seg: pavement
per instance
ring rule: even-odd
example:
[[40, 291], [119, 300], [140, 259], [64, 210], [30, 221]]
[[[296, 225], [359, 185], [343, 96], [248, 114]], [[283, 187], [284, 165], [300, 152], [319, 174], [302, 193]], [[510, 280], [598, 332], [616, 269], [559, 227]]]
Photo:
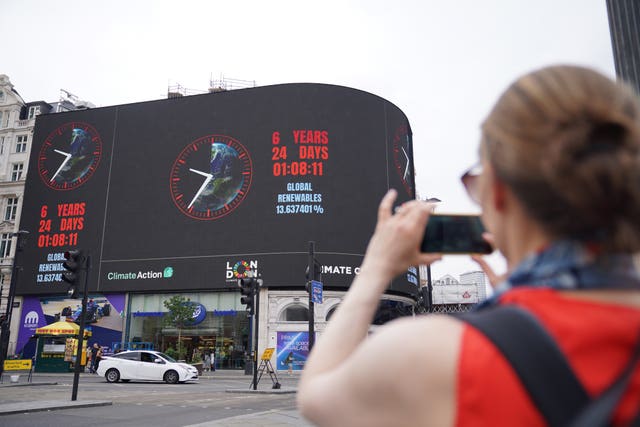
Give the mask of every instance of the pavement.
[[3, 415], [56, 410], [76, 408], [81, 408], [112, 405], [112, 401], [88, 400], [78, 400], [74, 401], [68, 400], [48, 400], [46, 401], [41, 401], [19, 402], [0, 404], [0, 416]]
[[247, 426], [274, 427], [287, 426], [308, 427], [313, 426], [301, 418], [297, 411], [285, 411], [271, 410], [252, 414], [228, 418], [221, 420], [208, 422], [186, 426], [184, 427], [232, 427]]
[[[300, 414], [294, 410], [271, 410], [251, 414], [233, 417], [187, 426], [191, 427], [220, 427], [259, 426], [267, 427], [274, 426], [313, 426], [301, 418]], [[74, 408], [83, 408], [112, 405], [112, 401], [102, 400], [44, 400], [40, 401], [33, 401], [4, 403], [0, 404], [0, 416], [12, 414], [69, 409]], [[58, 383], [50, 380], [58, 378], [62, 381], [68, 381], [73, 377], [73, 373], [48, 374], [40, 374], [34, 373], [30, 384], [26, 379], [27, 375], [21, 376], [19, 383], [12, 383], [6, 375], [4, 382], [0, 384], [0, 390], [12, 387], [54, 385]], [[267, 394], [292, 394], [297, 392], [297, 388], [287, 387], [276, 389], [271, 389], [271, 382], [269, 376], [260, 380], [260, 389], [254, 390], [250, 388], [240, 389], [227, 389], [226, 393]], [[234, 378], [245, 377], [243, 372], [237, 371], [217, 371], [213, 373], [205, 373], [199, 378]], [[93, 374], [81, 373], [80, 376], [92, 376]]]

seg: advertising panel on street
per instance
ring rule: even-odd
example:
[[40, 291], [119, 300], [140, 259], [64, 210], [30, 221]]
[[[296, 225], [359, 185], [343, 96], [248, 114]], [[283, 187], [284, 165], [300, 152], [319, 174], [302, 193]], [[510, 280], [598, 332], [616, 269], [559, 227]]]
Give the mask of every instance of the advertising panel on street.
[[292, 370], [301, 370], [303, 369], [309, 354], [309, 336], [308, 332], [277, 332], [276, 370], [288, 370], [288, 366], [287, 359], [291, 360]]

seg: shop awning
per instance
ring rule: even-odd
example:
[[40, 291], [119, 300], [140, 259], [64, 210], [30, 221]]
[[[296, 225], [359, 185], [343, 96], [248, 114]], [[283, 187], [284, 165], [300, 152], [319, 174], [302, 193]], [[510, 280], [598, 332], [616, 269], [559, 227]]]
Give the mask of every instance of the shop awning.
[[[35, 334], [38, 335], [78, 335], [79, 331], [79, 325], [75, 323], [71, 322], [63, 321], [59, 321], [46, 326], [36, 329]], [[85, 329], [84, 336], [91, 336], [91, 332]]]

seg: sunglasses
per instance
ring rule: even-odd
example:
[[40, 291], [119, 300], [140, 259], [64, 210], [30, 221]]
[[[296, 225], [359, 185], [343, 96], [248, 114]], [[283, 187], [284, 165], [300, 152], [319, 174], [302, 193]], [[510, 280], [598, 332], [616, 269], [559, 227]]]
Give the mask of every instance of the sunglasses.
[[478, 177], [482, 174], [483, 168], [480, 163], [477, 163], [463, 173], [460, 179], [468, 195], [473, 202], [480, 204], [479, 190], [478, 185]]

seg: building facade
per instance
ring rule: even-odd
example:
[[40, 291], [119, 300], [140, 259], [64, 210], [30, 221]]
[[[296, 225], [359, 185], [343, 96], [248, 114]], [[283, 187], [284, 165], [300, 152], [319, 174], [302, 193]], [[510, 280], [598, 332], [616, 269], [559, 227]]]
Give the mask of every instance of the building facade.
[[[0, 74], [0, 290], [0, 315], [4, 315], [9, 311], [7, 306], [17, 239], [13, 234], [17, 232], [20, 223], [25, 186], [36, 119], [38, 115], [70, 111], [93, 107], [93, 104], [79, 100], [75, 95], [63, 90], [59, 100], [51, 103], [40, 101], [25, 102], [12, 83], [8, 75]], [[19, 316], [13, 315], [11, 319], [11, 331], [8, 350], [12, 354], [15, 350], [20, 321]], [[14, 313], [19, 313], [21, 298], [14, 300]]]

